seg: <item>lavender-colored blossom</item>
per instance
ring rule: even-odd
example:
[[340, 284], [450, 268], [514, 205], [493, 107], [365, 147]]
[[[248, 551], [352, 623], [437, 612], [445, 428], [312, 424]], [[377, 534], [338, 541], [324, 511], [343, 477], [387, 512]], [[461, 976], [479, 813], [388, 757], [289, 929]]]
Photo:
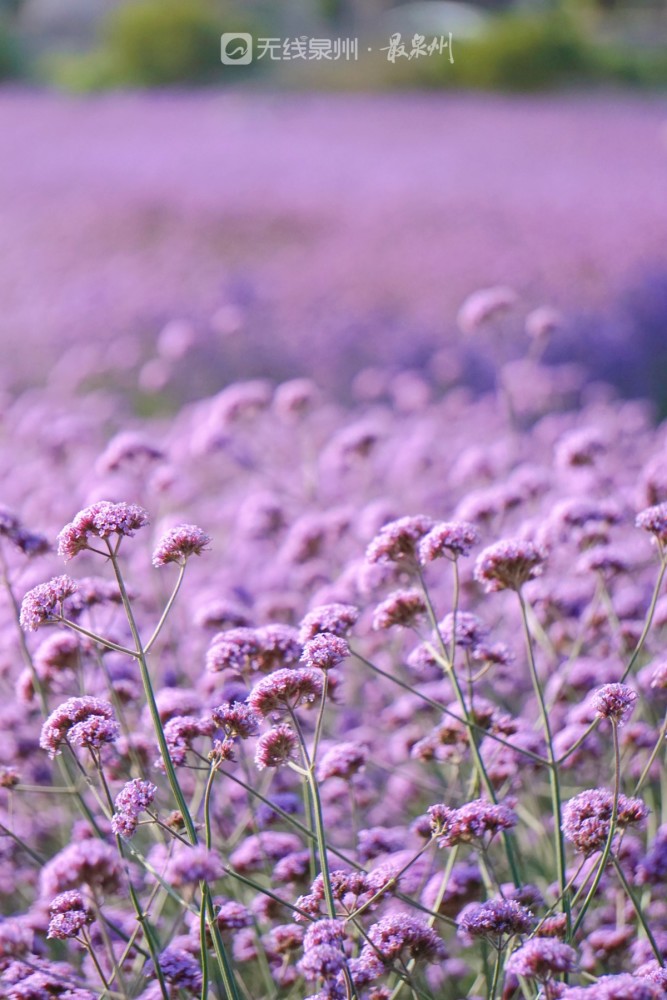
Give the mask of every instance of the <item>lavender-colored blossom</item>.
[[346, 637], [359, 618], [359, 609], [352, 605], [335, 603], [314, 608], [303, 617], [300, 624], [298, 638], [303, 645], [320, 633], [328, 633], [341, 637]]
[[[613, 794], [605, 788], [596, 788], [581, 792], [564, 804], [562, 829], [565, 836], [579, 851], [587, 855], [602, 849], [608, 839], [613, 809]], [[639, 798], [629, 798], [621, 794], [619, 798], [617, 824], [621, 828], [640, 822], [648, 815], [648, 809]]]
[[257, 743], [255, 754], [255, 764], [260, 771], [268, 767], [273, 768], [279, 767], [298, 759], [299, 740], [297, 735], [289, 725], [283, 724], [272, 728], [261, 736]]
[[148, 524], [148, 513], [136, 504], [121, 502], [97, 501], [79, 512], [71, 522], [66, 525], [58, 535], [58, 552], [65, 560], [69, 560], [82, 551], [90, 547], [91, 538], [109, 539], [113, 534], [120, 538], [133, 536], [140, 528]]
[[[444, 944], [435, 931], [419, 918], [410, 914], [396, 913], [383, 918], [369, 928], [368, 939], [376, 956], [385, 963], [392, 963], [400, 956], [405, 955], [418, 961], [435, 962], [444, 960], [447, 955]], [[370, 946], [366, 945], [364, 951]]]
[[633, 709], [638, 697], [637, 693], [627, 685], [619, 683], [605, 684], [593, 695], [592, 702], [597, 718], [607, 719], [619, 726], [623, 726], [627, 721]]
[[440, 847], [452, 847], [458, 844], [477, 840], [487, 843], [501, 831], [512, 829], [517, 824], [517, 816], [508, 806], [479, 799], [470, 802], [454, 810], [441, 803], [430, 807], [428, 811], [433, 836], [437, 838]]
[[178, 845], [168, 862], [164, 874], [165, 880], [176, 887], [197, 883], [202, 880], [209, 882], [215, 882], [224, 876], [224, 867], [219, 854], [214, 850], [210, 850], [201, 844], [192, 846]]
[[248, 697], [248, 705], [256, 714], [264, 718], [273, 714], [293, 710], [300, 705], [309, 705], [321, 696], [323, 685], [320, 673], [310, 668], [289, 669], [285, 668], [274, 672], [257, 683]]
[[330, 633], [319, 633], [305, 643], [301, 657], [301, 662], [305, 663], [308, 668], [326, 671], [335, 667], [350, 655], [350, 650], [346, 639]]
[[35, 587], [24, 596], [20, 614], [20, 624], [25, 631], [34, 631], [41, 625], [57, 620], [63, 614], [63, 602], [77, 590], [77, 585], [69, 576], [63, 575]]
[[373, 629], [382, 630], [395, 626], [412, 627], [426, 614], [426, 603], [422, 593], [414, 589], [406, 589], [395, 592], [376, 607], [373, 617]]
[[484, 549], [477, 558], [474, 573], [475, 579], [482, 584], [487, 592], [492, 592], [506, 589], [519, 590], [528, 581], [541, 574], [546, 557], [545, 552], [532, 542], [525, 540], [503, 540]]
[[40, 891], [42, 898], [51, 899], [59, 894], [72, 889], [78, 889], [83, 883], [106, 894], [114, 894], [119, 890], [123, 873], [119, 857], [115, 847], [98, 839], [86, 837], [68, 845], [45, 864], [40, 873]]
[[500, 899], [492, 899], [479, 904], [471, 903], [457, 917], [458, 932], [464, 942], [469, 942], [476, 938], [484, 937], [496, 946], [504, 938], [528, 933], [533, 926], [534, 916], [528, 908], [514, 900]]
[[196, 526], [189, 524], [181, 524], [166, 531], [159, 541], [153, 553], [152, 560], [153, 566], [157, 568], [173, 562], [183, 566], [189, 557], [195, 555], [199, 556], [210, 547], [211, 537]]
[[380, 531], [367, 548], [366, 558], [369, 563], [404, 563], [412, 565], [417, 565], [417, 547], [422, 538], [433, 528], [433, 519], [424, 515], [418, 515], [409, 517], [404, 517], [386, 524]]
[[662, 503], [646, 508], [637, 515], [636, 520], [636, 526], [653, 535], [656, 540], [663, 545], [667, 540], [667, 501]]
[[356, 774], [363, 770], [368, 759], [369, 751], [366, 745], [351, 741], [343, 741], [333, 746], [323, 754], [317, 765], [317, 778], [321, 781], [334, 777], [341, 778], [348, 781]]
[[126, 838], [130, 838], [137, 829], [139, 815], [151, 805], [157, 793], [157, 786], [148, 781], [140, 779], [133, 779], [125, 784], [123, 788], [116, 797], [114, 805], [115, 809], [111, 823], [113, 832]]
[[260, 650], [259, 640], [254, 629], [246, 627], [237, 627], [218, 634], [213, 639], [206, 655], [206, 666], [208, 671], [215, 672], [230, 669], [242, 672], [249, 667], [251, 660]]
[[543, 982], [550, 978], [555, 974], [570, 972], [576, 968], [577, 954], [573, 948], [563, 942], [547, 937], [536, 937], [531, 939], [511, 954], [507, 962], [506, 971], [528, 979], [534, 979]]
[[60, 705], [48, 718], [42, 728], [40, 739], [40, 747], [48, 751], [51, 758], [59, 754], [62, 743], [69, 739], [76, 745], [99, 747], [101, 743], [114, 741], [120, 733], [111, 704], [101, 699], [88, 697], [72, 698]]
[[47, 936], [48, 938], [65, 939], [76, 936], [82, 928], [93, 919], [82, 895], [78, 890], [70, 890], [60, 894], [53, 899], [49, 906], [50, 919]]
[[480, 537], [479, 531], [472, 523], [464, 521], [455, 521], [451, 522], [438, 522], [421, 540], [418, 547], [420, 562], [425, 565], [442, 557], [454, 560], [461, 556], [467, 556], [475, 545], [479, 543]]
[[242, 739], [246, 739], [257, 734], [259, 727], [259, 718], [246, 704], [238, 702], [231, 703], [226, 702], [213, 709], [211, 713], [212, 720], [216, 727], [223, 729], [226, 735], [233, 738], [238, 737]]

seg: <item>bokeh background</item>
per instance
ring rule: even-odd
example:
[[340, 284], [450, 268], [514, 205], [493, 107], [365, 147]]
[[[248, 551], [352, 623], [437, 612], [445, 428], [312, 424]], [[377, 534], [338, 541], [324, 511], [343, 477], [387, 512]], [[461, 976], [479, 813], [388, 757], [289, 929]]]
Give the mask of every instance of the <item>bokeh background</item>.
[[[543, 304], [558, 310], [560, 320], [546, 359], [582, 363], [591, 379], [612, 381], [624, 395], [652, 396], [660, 413], [667, 408], [667, 8], [665, 0], [453, 3], [429, 0], [395, 6], [383, 0], [243, 0], [2, 0], [0, 22], [0, 120], [4, 146], [0, 166], [0, 340], [3, 350], [0, 390], [8, 397], [51, 378], [72, 394], [112, 383], [139, 413], [167, 410], [244, 377], [310, 375], [339, 397], [373, 393], [373, 370], [462, 369], [472, 387], [488, 384], [494, 357], [456, 323], [460, 305], [474, 290], [500, 284], [516, 290], [516, 304], [494, 333], [507, 357], [525, 351], [524, 317]], [[359, 61], [256, 61], [248, 67], [220, 64], [220, 32], [246, 31], [257, 37], [359, 38]], [[382, 51], [392, 34], [438, 36], [452, 32], [452, 53], [390, 62]]]

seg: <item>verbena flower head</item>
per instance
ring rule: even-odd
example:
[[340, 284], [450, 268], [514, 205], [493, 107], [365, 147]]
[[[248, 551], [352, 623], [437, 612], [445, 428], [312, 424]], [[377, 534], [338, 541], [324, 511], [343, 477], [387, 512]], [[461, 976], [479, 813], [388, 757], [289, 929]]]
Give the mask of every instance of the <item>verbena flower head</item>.
[[275, 713], [293, 710], [300, 705], [309, 705], [321, 696], [323, 685], [321, 674], [312, 668], [302, 668], [296, 669], [284, 668], [273, 673], [259, 681], [252, 690], [248, 698], [248, 705], [256, 714], [264, 718]]
[[224, 874], [224, 867], [217, 851], [207, 849], [203, 844], [193, 846], [179, 845], [175, 850], [168, 862], [164, 875], [165, 880], [176, 887], [196, 883], [202, 880], [214, 882], [220, 879]]
[[441, 847], [452, 847], [461, 843], [467, 843], [475, 840], [487, 843], [500, 832], [514, 827], [518, 820], [516, 815], [507, 805], [492, 803], [479, 798], [456, 809], [452, 809], [443, 804], [432, 805], [428, 810], [432, 832]]
[[373, 617], [373, 629], [382, 630], [395, 626], [409, 627], [415, 625], [426, 613], [427, 609], [425, 600], [421, 592], [415, 589], [405, 589], [393, 593], [375, 609]]
[[212, 722], [218, 727], [224, 730], [226, 735], [233, 738], [238, 737], [242, 739], [246, 739], [257, 734], [259, 727], [259, 718], [248, 705], [240, 702], [231, 703], [227, 702], [211, 710]]
[[260, 642], [255, 630], [248, 627], [237, 627], [217, 634], [213, 639], [206, 655], [206, 669], [212, 672], [219, 672], [230, 668], [240, 673], [249, 668], [252, 659], [260, 650]]
[[76, 890], [70, 890], [57, 895], [49, 906], [50, 919], [48, 928], [47, 937], [63, 940], [77, 936], [80, 930], [87, 924], [91, 922], [93, 918], [80, 891]]
[[366, 558], [369, 563], [405, 563], [417, 566], [417, 548], [420, 541], [433, 528], [433, 521], [430, 517], [423, 515], [417, 515], [398, 519], [387, 524], [383, 527], [367, 548]]
[[636, 526], [651, 534], [659, 543], [664, 544], [667, 540], [667, 502], [663, 502], [656, 505], [646, 508], [637, 515], [636, 522]]
[[438, 522], [419, 542], [418, 550], [420, 561], [424, 565], [442, 557], [455, 560], [461, 556], [468, 556], [471, 550], [480, 540], [480, 534], [475, 525], [466, 521], [453, 521], [451, 522]]
[[90, 547], [91, 538], [109, 539], [114, 534], [119, 538], [132, 536], [142, 527], [149, 523], [148, 513], [138, 505], [124, 502], [116, 503], [105, 501], [98, 501], [79, 512], [72, 521], [65, 526], [58, 535], [58, 552], [65, 560], [69, 560], [82, 551]]
[[545, 552], [533, 542], [526, 540], [502, 540], [484, 549], [477, 558], [474, 573], [475, 579], [482, 584], [487, 592], [501, 591], [505, 589], [520, 590], [523, 584], [539, 575], [542, 571], [546, 556]]
[[[407, 913], [396, 913], [383, 918], [369, 928], [368, 939], [375, 955], [384, 963], [391, 964], [400, 956], [405, 956], [419, 961], [436, 962], [444, 960], [447, 956], [445, 945], [435, 931], [422, 919]], [[366, 945], [363, 952], [370, 946]]]
[[[596, 788], [581, 792], [566, 803], [563, 809], [563, 821], [562, 828], [565, 838], [571, 842], [578, 851], [587, 855], [602, 849], [608, 839], [613, 808], [613, 795], [608, 789]], [[641, 822], [648, 814], [648, 809], [641, 799], [625, 797], [622, 793], [619, 797], [617, 822], [620, 829]]]
[[77, 591], [77, 585], [69, 576], [63, 575], [54, 578], [47, 582], [39, 585], [28, 592], [23, 599], [20, 615], [20, 624], [25, 631], [35, 631], [39, 626], [58, 620], [62, 615], [64, 601]]
[[329, 633], [319, 633], [305, 643], [301, 657], [301, 662], [305, 663], [308, 668], [326, 671], [335, 667], [350, 655], [350, 649], [345, 638]]
[[87, 696], [67, 700], [51, 713], [42, 728], [40, 739], [40, 747], [48, 751], [49, 756], [53, 758], [61, 752], [60, 747], [68, 738], [74, 745], [91, 746], [98, 746], [105, 742], [111, 742], [119, 736], [119, 730], [111, 704], [101, 699]]
[[534, 979], [543, 982], [557, 974], [573, 971], [576, 967], [577, 953], [573, 948], [561, 941], [548, 937], [536, 937], [531, 939], [511, 954], [507, 962], [506, 971], [528, 979]]
[[317, 765], [317, 778], [321, 781], [334, 777], [350, 780], [356, 774], [364, 768], [369, 756], [368, 747], [361, 743], [350, 741], [343, 741], [331, 747], [327, 752], [323, 754]]
[[630, 717], [638, 697], [637, 693], [627, 685], [620, 683], [605, 684], [593, 695], [592, 702], [597, 717], [601, 719], [607, 719], [620, 726], [624, 725]]
[[460, 937], [466, 942], [476, 938], [485, 938], [497, 947], [504, 938], [529, 932], [533, 925], [534, 917], [529, 909], [516, 901], [507, 899], [492, 899], [480, 904], [469, 904], [459, 915], [457, 922]]
[[297, 760], [299, 743], [297, 735], [290, 726], [284, 724], [272, 728], [261, 736], [257, 743], [255, 754], [255, 764], [260, 771], [268, 767], [275, 768]]
[[151, 805], [157, 793], [157, 786], [148, 781], [140, 779], [133, 779], [125, 784], [115, 800], [115, 809], [111, 823], [113, 832], [126, 838], [130, 838], [137, 829], [139, 815]]
[[359, 618], [359, 610], [353, 605], [338, 603], [334, 603], [315, 608], [306, 614], [300, 624], [298, 636], [299, 642], [303, 645], [320, 633], [329, 633], [341, 637], [346, 637]]
[[187, 524], [182, 524], [168, 530], [161, 538], [154, 551], [152, 559], [153, 566], [157, 568], [173, 562], [182, 565], [193, 555], [199, 556], [210, 547], [211, 537], [195, 525]]

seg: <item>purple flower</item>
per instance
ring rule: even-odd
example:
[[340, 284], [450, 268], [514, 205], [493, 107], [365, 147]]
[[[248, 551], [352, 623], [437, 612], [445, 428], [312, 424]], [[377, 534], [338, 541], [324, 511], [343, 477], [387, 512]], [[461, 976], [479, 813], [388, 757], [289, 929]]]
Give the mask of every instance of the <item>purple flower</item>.
[[72, 937], [76, 937], [81, 929], [93, 919], [86, 905], [82, 894], [77, 890], [70, 890], [60, 894], [54, 898], [49, 907], [51, 917], [48, 928], [47, 938], [52, 938], [64, 940]]
[[292, 669], [286, 668], [274, 672], [257, 683], [248, 697], [248, 705], [259, 716], [266, 717], [274, 713], [292, 710], [303, 704], [309, 705], [321, 696], [323, 684], [320, 674], [311, 668]]
[[421, 540], [418, 547], [420, 562], [424, 565], [442, 557], [455, 560], [460, 556], [467, 556], [473, 546], [479, 543], [480, 539], [479, 531], [472, 523], [464, 521], [438, 522]]
[[484, 549], [477, 558], [474, 573], [475, 579], [482, 584], [487, 592], [492, 592], [507, 589], [518, 590], [528, 581], [540, 574], [546, 557], [545, 552], [532, 542], [525, 540], [502, 540]]
[[326, 671], [335, 667], [351, 654], [346, 639], [330, 633], [319, 633], [304, 644], [301, 660], [309, 668]]
[[420, 541], [433, 527], [433, 519], [424, 515], [418, 515], [399, 519], [386, 524], [380, 531], [367, 548], [366, 558], [369, 563], [404, 563], [416, 566], [417, 562], [417, 548]]
[[[446, 959], [445, 946], [435, 931], [419, 918], [406, 913], [396, 913], [383, 918], [369, 928], [368, 938], [375, 955], [386, 964], [392, 963], [400, 956], [404, 955], [414, 959], [429, 962], [437, 962]], [[369, 948], [367, 944], [362, 952]]]
[[242, 739], [246, 739], [257, 734], [259, 726], [259, 719], [247, 704], [238, 702], [232, 703], [226, 702], [211, 710], [211, 717], [214, 725], [224, 730], [226, 735], [233, 738], [238, 737]]
[[113, 833], [129, 839], [136, 830], [140, 813], [146, 810], [152, 803], [157, 792], [157, 787], [150, 782], [140, 779], [133, 779], [125, 784], [115, 800], [115, 810], [111, 822]]
[[438, 839], [439, 847], [451, 847], [476, 840], [487, 843], [491, 841], [499, 832], [513, 828], [517, 822], [517, 815], [506, 806], [479, 799], [470, 802], [456, 809], [452, 809], [442, 804], [436, 804], [428, 809], [432, 833]]
[[299, 742], [297, 735], [290, 726], [284, 724], [272, 728], [261, 736], [257, 743], [255, 754], [255, 764], [260, 771], [268, 767], [274, 768], [279, 767], [297, 759]]
[[514, 900], [504, 899], [492, 899], [480, 904], [473, 903], [466, 906], [457, 919], [459, 934], [464, 941], [468, 942], [475, 938], [483, 937], [489, 940], [494, 946], [498, 946], [501, 939], [518, 934], [525, 934], [531, 929], [534, 919], [532, 912], [526, 907]]
[[563, 942], [547, 937], [534, 937], [513, 952], [507, 962], [506, 971], [515, 975], [544, 982], [555, 974], [570, 972], [575, 969], [577, 957], [576, 952], [573, 948]]
[[259, 652], [260, 644], [254, 629], [246, 627], [237, 627], [215, 635], [206, 654], [206, 668], [212, 672], [217, 672], [227, 669], [231, 669], [242, 672], [249, 667], [251, 658]]
[[120, 890], [122, 875], [122, 868], [115, 845], [108, 844], [98, 839], [88, 837], [69, 844], [44, 865], [40, 873], [40, 891], [43, 898], [49, 899], [68, 890], [79, 889], [82, 884], [86, 884], [106, 894], [114, 894]]
[[224, 876], [224, 869], [221, 858], [217, 852], [200, 845], [178, 845], [168, 862], [164, 875], [165, 880], [177, 887], [189, 884], [195, 884], [202, 880], [209, 882], [215, 882]]
[[161, 538], [154, 551], [152, 559], [153, 566], [157, 568], [173, 562], [183, 565], [193, 554], [198, 556], [210, 547], [211, 538], [197, 526], [189, 524], [182, 524], [168, 530]]
[[114, 534], [119, 538], [132, 536], [142, 527], [148, 524], [148, 514], [144, 509], [135, 504], [98, 501], [80, 511], [71, 522], [62, 529], [58, 536], [58, 552], [65, 560], [69, 560], [82, 551], [90, 547], [91, 538], [107, 539]]
[[119, 736], [119, 727], [115, 720], [112, 706], [106, 701], [92, 697], [71, 698], [59, 706], [48, 718], [42, 728], [40, 739], [40, 747], [48, 751], [51, 758], [59, 754], [61, 744], [69, 739], [76, 745], [98, 747], [101, 743], [114, 741]]
[[63, 575], [35, 587], [24, 596], [20, 614], [20, 624], [25, 631], [35, 631], [40, 625], [57, 620], [63, 615], [63, 602], [77, 590], [77, 585], [69, 576]]
[[337, 603], [316, 607], [306, 614], [300, 624], [298, 639], [303, 645], [320, 633], [328, 633], [345, 638], [359, 618], [359, 611], [355, 606]]
[[638, 514], [636, 520], [636, 526], [644, 530], [653, 535], [660, 544], [667, 542], [667, 503], [664, 502], [645, 509]]
[[395, 626], [412, 627], [426, 614], [426, 603], [422, 593], [414, 589], [407, 589], [394, 592], [375, 609], [372, 623], [374, 630], [383, 630]]
[[608, 719], [618, 726], [624, 726], [633, 710], [638, 697], [637, 693], [627, 685], [619, 683], [604, 684], [593, 696], [592, 702], [597, 718]]
[[325, 980], [336, 975], [344, 966], [344, 956], [340, 948], [324, 944], [313, 947], [306, 951], [298, 966], [299, 971], [306, 980], [316, 980], [321, 978]]
[[[565, 837], [581, 852], [588, 855], [602, 849], [607, 841], [613, 809], [613, 794], [605, 788], [596, 788], [581, 792], [565, 804], [563, 811], [563, 822], [562, 827]], [[648, 809], [640, 799], [619, 795], [617, 824], [621, 828], [640, 822], [648, 815]]]
[[334, 777], [350, 780], [356, 774], [364, 768], [369, 754], [368, 747], [361, 743], [349, 741], [344, 741], [331, 747], [322, 757], [317, 766], [317, 778], [321, 781]]

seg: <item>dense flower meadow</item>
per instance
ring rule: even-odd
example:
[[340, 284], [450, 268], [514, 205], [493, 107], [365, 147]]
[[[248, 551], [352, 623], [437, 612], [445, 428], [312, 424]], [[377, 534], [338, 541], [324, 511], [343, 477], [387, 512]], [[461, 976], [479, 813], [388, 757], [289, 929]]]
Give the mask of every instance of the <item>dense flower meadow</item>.
[[[107, 390], [69, 396], [57, 380], [5, 402], [2, 418], [0, 718], [0, 995], [11, 1000], [220, 997], [230, 1000], [395, 1000], [505, 998], [649, 1000], [667, 994], [667, 809], [663, 745], [667, 731], [667, 593], [667, 433], [642, 402], [620, 402], [571, 366], [540, 366], [542, 343], [557, 332], [555, 315], [545, 308], [528, 317], [525, 358], [498, 367], [494, 391], [474, 397], [442, 353], [434, 353], [424, 373], [367, 371], [356, 379], [357, 402], [343, 409], [307, 379], [239, 382], [166, 418], [134, 419]], [[468, 299], [458, 320], [476, 338], [509, 301], [506, 289]]]

